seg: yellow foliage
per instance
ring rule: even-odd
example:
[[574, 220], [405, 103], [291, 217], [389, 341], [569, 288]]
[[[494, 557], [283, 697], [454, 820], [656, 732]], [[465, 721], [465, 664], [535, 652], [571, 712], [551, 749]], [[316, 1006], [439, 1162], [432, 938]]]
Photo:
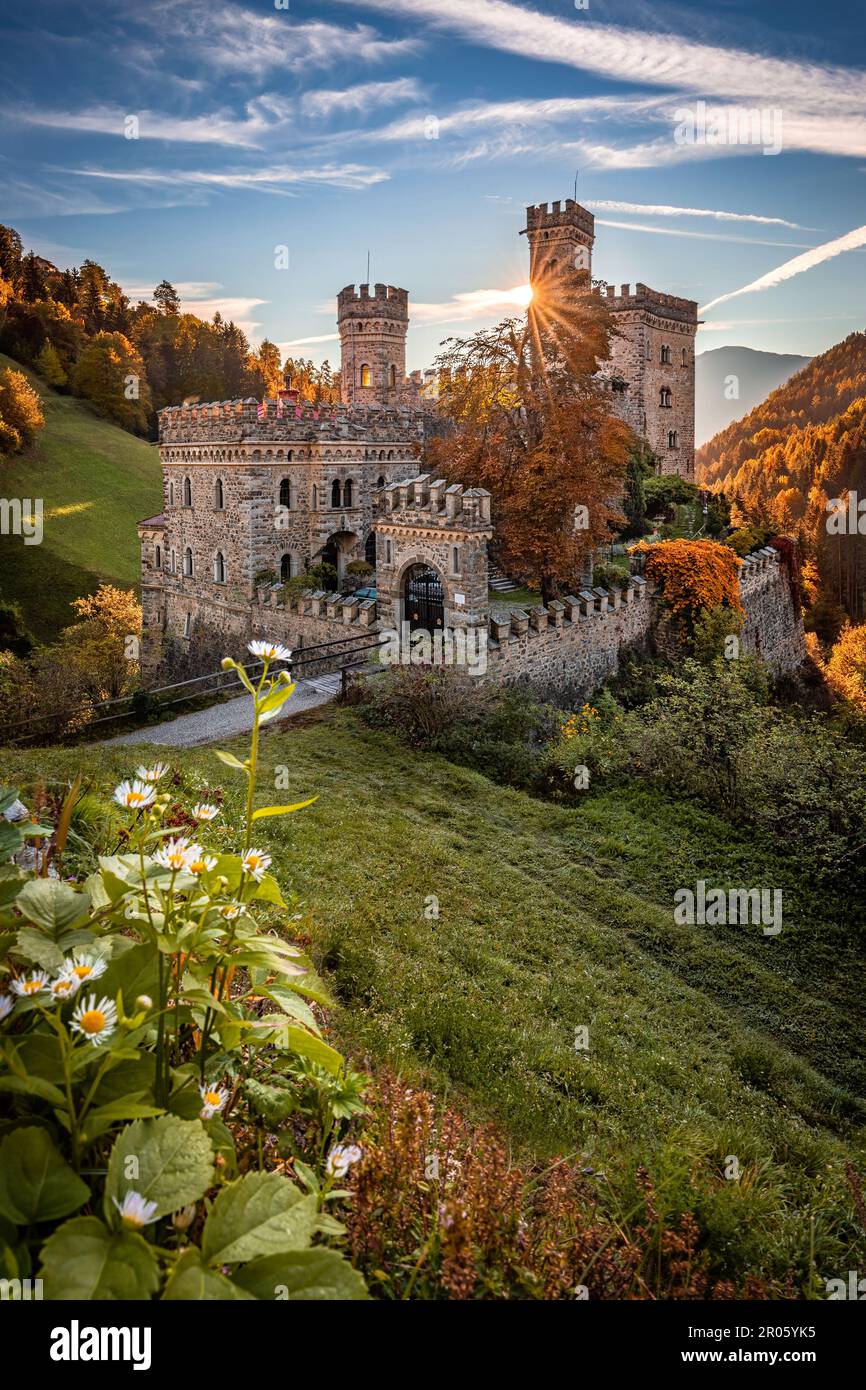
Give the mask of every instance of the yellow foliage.
[[827, 663], [825, 669], [827, 680], [836, 693], [849, 700], [861, 709], [866, 710], [866, 625], [854, 626], [847, 624], [843, 629]]
[[648, 546], [641, 543], [632, 548], [646, 554], [645, 575], [659, 585], [664, 600], [686, 630], [701, 611], [727, 607], [742, 613], [738, 581], [738, 574], [741, 562], [730, 548], [711, 540], [691, 540], [677, 539]]

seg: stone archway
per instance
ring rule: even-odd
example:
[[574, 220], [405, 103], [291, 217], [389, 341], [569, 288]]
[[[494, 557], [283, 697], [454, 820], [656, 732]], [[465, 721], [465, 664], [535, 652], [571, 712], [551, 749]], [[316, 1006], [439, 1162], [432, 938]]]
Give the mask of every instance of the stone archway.
[[410, 631], [421, 629], [432, 633], [445, 627], [445, 590], [442, 577], [437, 570], [428, 565], [417, 564], [410, 567], [404, 574], [402, 583], [403, 619], [409, 623]]

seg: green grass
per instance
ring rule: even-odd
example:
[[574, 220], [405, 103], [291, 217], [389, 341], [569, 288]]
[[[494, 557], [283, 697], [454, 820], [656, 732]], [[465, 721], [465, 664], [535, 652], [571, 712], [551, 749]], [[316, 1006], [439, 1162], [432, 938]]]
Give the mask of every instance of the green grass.
[[538, 606], [541, 602], [541, 593], [523, 587], [507, 593], [499, 593], [494, 590], [489, 590], [489, 603], [491, 608], [497, 607], [506, 609]]
[[25, 545], [19, 536], [0, 536], [0, 596], [20, 603], [32, 632], [45, 642], [76, 618], [69, 605], [74, 598], [94, 591], [102, 581], [138, 590], [140, 563], [136, 521], [161, 509], [160, 464], [156, 447], [97, 417], [83, 402], [54, 392], [37, 375], [1, 354], [0, 365], [23, 371], [40, 394], [46, 423], [32, 450], [0, 463], [0, 490], [6, 498], [44, 499], [44, 538], [41, 545]]
[[[819, 1275], [831, 1276], [863, 1238], [846, 1213], [842, 1162], [863, 1157], [866, 1010], [859, 948], [850, 923], [832, 900], [811, 890], [793, 863], [762, 848], [752, 836], [695, 807], [661, 800], [638, 788], [596, 793], [574, 810], [543, 803], [364, 728], [349, 711], [315, 712], [263, 736], [260, 802], [321, 796], [309, 810], [258, 827], [274, 854], [275, 870], [309, 909], [315, 948], [340, 1002], [335, 1026], [343, 1044], [359, 1056], [388, 1062], [505, 1127], [516, 1149], [543, 1155], [576, 1151], [607, 1176], [604, 1196], [620, 1214], [628, 1203], [630, 1174], [642, 1163], [655, 1175], [670, 1209], [695, 1206], [722, 1273], [808, 1271], [813, 1240]], [[714, 885], [782, 887], [785, 927], [777, 938], [764, 938], [756, 927], [677, 927], [672, 920], [672, 892], [702, 877]], [[140, 761], [134, 748], [3, 754], [1, 781], [32, 786], [36, 775], [65, 779], [79, 766], [105, 790]], [[190, 795], [209, 783], [225, 787], [229, 817], [239, 815], [240, 790], [209, 749], [164, 750], [163, 757], [182, 770]], [[722, 1173], [727, 1155], [738, 1156], [744, 1179], [727, 1183]], [[274, 797], [274, 768], [289, 768], [289, 787]], [[575, 1029], [589, 1027], [589, 1052], [575, 1051]]]

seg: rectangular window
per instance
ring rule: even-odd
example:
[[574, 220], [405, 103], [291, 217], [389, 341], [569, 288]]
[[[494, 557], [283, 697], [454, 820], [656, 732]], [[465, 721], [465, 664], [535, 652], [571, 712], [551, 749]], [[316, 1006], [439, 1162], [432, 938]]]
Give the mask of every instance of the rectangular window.
[[185, 639], [189, 639], [191, 632], [191, 612], [187, 612], [185, 617], [183, 635]]
[[161, 547], [156, 544], [155, 551], [155, 569], [160, 570], [162, 566]]

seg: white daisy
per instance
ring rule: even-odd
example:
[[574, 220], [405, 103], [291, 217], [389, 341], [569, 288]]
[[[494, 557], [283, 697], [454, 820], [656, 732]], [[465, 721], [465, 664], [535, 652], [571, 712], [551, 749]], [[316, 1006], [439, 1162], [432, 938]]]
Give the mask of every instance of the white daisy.
[[88, 980], [94, 980], [104, 974], [107, 967], [106, 961], [100, 957], [79, 948], [74, 951], [71, 961], [66, 962], [63, 974], [73, 975], [77, 980], [79, 985]]
[[169, 770], [169, 766], [161, 762], [157, 762], [153, 767], [149, 768], [142, 765], [138, 767], [135, 774], [137, 778], [148, 784], [154, 784], [160, 780]]
[[56, 977], [49, 988], [54, 1001], [63, 1002], [74, 997], [82, 981], [73, 972], [64, 972]]
[[157, 1205], [156, 1201], [150, 1201], [131, 1189], [125, 1195], [121, 1204], [116, 1198], [112, 1198], [125, 1226], [137, 1229], [151, 1223], [156, 1219]]
[[14, 1000], [6, 993], [0, 993], [0, 1021], [3, 1021], [11, 1012], [14, 1006]]
[[223, 917], [228, 920], [233, 920], [240, 916], [243, 910], [241, 904], [228, 904], [220, 910]]
[[335, 1177], [344, 1178], [350, 1166], [359, 1161], [363, 1155], [362, 1149], [357, 1145], [342, 1145], [338, 1144], [333, 1147], [328, 1157], [326, 1165], [328, 1173]]
[[200, 803], [193, 807], [191, 813], [194, 818], [200, 821], [211, 822], [220, 814], [219, 807], [213, 804], [207, 803]]
[[96, 996], [92, 994], [89, 998], [79, 1003], [73, 1014], [71, 1025], [72, 1030], [80, 1034], [95, 1046], [106, 1040], [114, 1030], [117, 1024], [117, 1010], [115, 1005], [108, 997], [103, 997], [97, 1005]]
[[271, 863], [271, 857], [256, 849], [250, 849], [244, 856], [242, 863], [243, 871], [259, 881], [263, 878], [265, 872]]
[[257, 640], [248, 644], [248, 650], [252, 655], [268, 662], [279, 661], [290, 662], [292, 654], [291, 650], [278, 643], [274, 643], [263, 640]]
[[35, 996], [49, 987], [49, 977], [46, 971], [42, 970], [33, 972], [29, 975], [14, 979], [11, 983], [11, 988], [14, 993], [20, 996], [27, 997]]
[[208, 1119], [222, 1110], [228, 1098], [229, 1093], [226, 1087], [216, 1087], [200, 1086], [200, 1092], [203, 1103], [203, 1107], [199, 1118]]
[[155, 791], [145, 783], [137, 779], [132, 781], [125, 780], [115, 788], [114, 799], [125, 809], [139, 811], [150, 805], [155, 799]]
[[[190, 872], [195, 875], [199, 875], [206, 871], [211, 871], [216, 867], [218, 862], [216, 857], [207, 855], [199, 847], [191, 847], [189, 852], [191, 856], [187, 866]], [[194, 857], [192, 852], [195, 851]]]
[[155, 862], [161, 866], [176, 872], [188, 867], [191, 857], [200, 853], [198, 847], [190, 844], [188, 838], [183, 837], [169, 839], [153, 856]]

